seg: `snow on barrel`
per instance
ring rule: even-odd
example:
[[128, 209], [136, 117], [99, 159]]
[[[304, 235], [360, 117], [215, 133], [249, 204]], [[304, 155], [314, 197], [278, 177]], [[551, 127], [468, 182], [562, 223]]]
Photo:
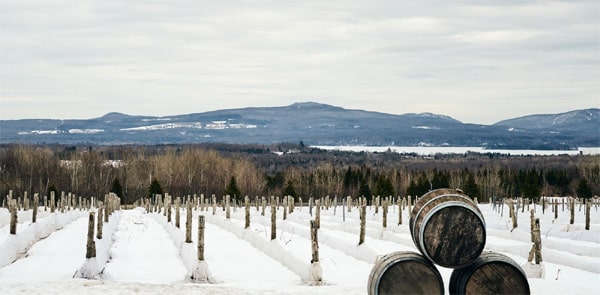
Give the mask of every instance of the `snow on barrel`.
[[444, 285], [442, 277], [436, 267], [428, 260], [418, 253], [407, 251], [399, 251], [387, 254], [376, 261], [371, 271], [368, 282], [368, 295], [401, 294], [444, 294]]
[[513, 260], [507, 256], [499, 253], [489, 252], [484, 253], [471, 264], [463, 268], [453, 270], [450, 280], [449, 287], [450, 294], [530, 294], [530, 289], [526, 275], [521, 267]]
[[436, 189], [425, 194], [418, 200], [412, 210], [409, 225], [413, 241], [418, 250], [428, 259], [441, 266], [451, 268], [460, 268], [472, 263], [483, 251], [486, 240], [485, 222], [482, 213], [474, 202], [460, 190], [454, 189]]

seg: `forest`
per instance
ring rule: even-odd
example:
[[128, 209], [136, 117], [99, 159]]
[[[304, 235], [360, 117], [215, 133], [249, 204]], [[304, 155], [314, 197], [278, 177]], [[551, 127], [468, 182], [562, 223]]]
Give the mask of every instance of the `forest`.
[[426, 156], [412, 154], [327, 151], [306, 146], [301, 142], [297, 144], [255, 145], [211, 144], [179, 145], [124, 145], [114, 146], [92, 145], [32, 145], [12, 144], [0, 145], [0, 201], [11, 192], [16, 197], [37, 193], [50, 196], [50, 191], [71, 193], [84, 198], [103, 196], [109, 192], [116, 192], [125, 204], [130, 204], [143, 197], [162, 192], [181, 197], [195, 194], [214, 195], [219, 199], [228, 193], [235, 201], [247, 196], [289, 195], [299, 198], [334, 196], [364, 196], [369, 200], [374, 196], [419, 196], [432, 189], [448, 187], [462, 189], [466, 194], [483, 202], [506, 197], [523, 197], [536, 199], [542, 196], [574, 196], [584, 198], [600, 195], [600, 155], [515, 156], [489, 153], [441, 154]]

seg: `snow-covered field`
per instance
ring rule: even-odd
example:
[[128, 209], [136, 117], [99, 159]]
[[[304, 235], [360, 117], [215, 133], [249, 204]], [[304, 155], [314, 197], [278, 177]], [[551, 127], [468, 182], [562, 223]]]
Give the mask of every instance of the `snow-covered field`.
[[[348, 212], [339, 206], [321, 211], [321, 228], [319, 232], [319, 254], [324, 282], [323, 286], [308, 286], [311, 255], [309, 220], [314, 219], [315, 208], [310, 216], [308, 207], [296, 208], [284, 222], [282, 206], [277, 212], [277, 238], [271, 241], [269, 206], [264, 217], [255, 207], [251, 207], [251, 227], [244, 230], [244, 208], [232, 209], [231, 219], [226, 219], [223, 209], [193, 212], [193, 243], [185, 244], [185, 208], [181, 212], [181, 229], [175, 227], [175, 213], [171, 223], [167, 223], [166, 218], [162, 213], [146, 213], [143, 208], [122, 211], [112, 214], [110, 223], [104, 223], [104, 238], [96, 241], [97, 263], [103, 270], [98, 279], [90, 280], [73, 277], [84, 264], [88, 215], [84, 210], [50, 214], [41, 208], [37, 224], [31, 224], [31, 211], [20, 211], [17, 235], [8, 235], [9, 214], [6, 209], [0, 207], [0, 262], [5, 261], [0, 267], [0, 294], [274, 294], [366, 294], [369, 274], [378, 256], [397, 251], [417, 251], [410, 237], [407, 210], [402, 211], [402, 224], [398, 226], [398, 206], [389, 207], [387, 229], [382, 228], [382, 209], [376, 215], [373, 208], [367, 209], [367, 227], [365, 243], [359, 246], [359, 221], [357, 207]], [[584, 229], [584, 209], [575, 211], [575, 224], [569, 225], [569, 212], [559, 207], [559, 218], [555, 220], [549, 207], [543, 215], [538, 205], [536, 217], [540, 217], [545, 275], [542, 279], [530, 278], [529, 283], [533, 294], [600, 294], [600, 214], [597, 207], [592, 207], [590, 231]], [[513, 231], [506, 206], [502, 215], [487, 204], [480, 204], [487, 225], [487, 238], [486, 249], [506, 254], [521, 265], [526, 265], [528, 253], [531, 248], [529, 229], [529, 213], [519, 213], [519, 227]], [[193, 284], [188, 277], [196, 267], [198, 215], [206, 216], [205, 241], [205, 259], [212, 284]], [[438, 267], [447, 288], [452, 269]]]

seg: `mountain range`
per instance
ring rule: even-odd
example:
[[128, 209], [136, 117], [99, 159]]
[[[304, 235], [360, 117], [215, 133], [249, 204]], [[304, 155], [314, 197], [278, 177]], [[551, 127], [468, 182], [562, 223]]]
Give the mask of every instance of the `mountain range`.
[[580, 147], [600, 147], [600, 108], [578, 110], [557, 114], [537, 114], [505, 120], [489, 125], [463, 123], [448, 116], [429, 113], [412, 113], [397, 115], [361, 110], [355, 110], [313, 102], [303, 102], [281, 107], [250, 107], [162, 117], [148, 116], [133, 116], [120, 113], [109, 113], [99, 118], [72, 120], [40, 119], [0, 120], [0, 143], [49, 144], [102, 144], [106, 145], [139, 144], [175, 144], [213, 142], [251, 144], [269, 144], [285, 142], [302, 142], [307, 145], [434, 146], [474, 146], [498, 149], [573, 149]]

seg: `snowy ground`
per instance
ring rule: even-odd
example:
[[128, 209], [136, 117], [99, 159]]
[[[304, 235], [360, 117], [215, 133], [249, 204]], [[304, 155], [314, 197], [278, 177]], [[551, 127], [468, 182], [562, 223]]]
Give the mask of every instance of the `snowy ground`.
[[[324, 286], [308, 286], [311, 252], [309, 222], [312, 218], [307, 207], [297, 208], [284, 222], [282, 207], [277, 212], [277, 240], [270, 241], [270, 218], [269, 207], [264, 217], [254, 206], [251, 210], [251, 227], [244, 230], [244, 208], [233, 209], [229, 220], [222, 209], [193, 212], [193, 244], [184, 243], [186, 210], [181, 211], [181, 229], [175, 227], [174, 222], [168, 223], [163, 213], [146, 213], [141, 207], [112, 214], [110, 223], [104, 223], [104, 238], [96, 241], [98, 255], [95, 263], [103, 270], [94, 281], [73, 277], [86, 262], [85, 253], [88, 213], [83, 211], [51, 214], [41, 210], [36, 224], [31, 224], [31, 211], [19, 211], [18, 235], [8, 235], [8, 213], [5, 208], [0, 208], [0, 264], [0, 294], [196, 294], [200, 292], [204, 294], [365, 294], [370, 271], [377, 257], [395, 251], [417, 251], [412, 242], [408, 227], [408, 212], [404, 210], [402, 224], [398, 225], [398, 207], [389, 207], [387, 230], [382, 228], [382, 212], [375, 214], [373, 209], [368, 209], [366, 242], [358, 247], [359, 221], [357, 208], [348, 213], [339, 206], [322, 212], [319, 234], [320, 263], [323, 271]], [[554, 214], [548, 208], [543, 216], [538, 205], [536, 217], [540, 216], [545, 274], [543, 279], [528, 279], [533, 294], [600, 294], [600, 214], [597, 207], [591, 210], [591, 231], [584, 230], [584, 210], [576, 211], [575, 224], [569, 225], [569, 214], [559, 206], [559, 218], [555, 221]], [[519, 213], [519, 227], [513, 231], [506, 207], [502, 215], [487, 204], [480, 204], [487, 226], [487, 249], [505, 254], [524, 266], [531, 246], [529, 232], [529, 213]], [[205, 257], [212, 284], [191, 283], [190, 275], [197, 266], [196, 261], [198, 218], [200, 214], [206, 216], [205, 243]], [[452, 269], [438, 267], [447, 286]]]

